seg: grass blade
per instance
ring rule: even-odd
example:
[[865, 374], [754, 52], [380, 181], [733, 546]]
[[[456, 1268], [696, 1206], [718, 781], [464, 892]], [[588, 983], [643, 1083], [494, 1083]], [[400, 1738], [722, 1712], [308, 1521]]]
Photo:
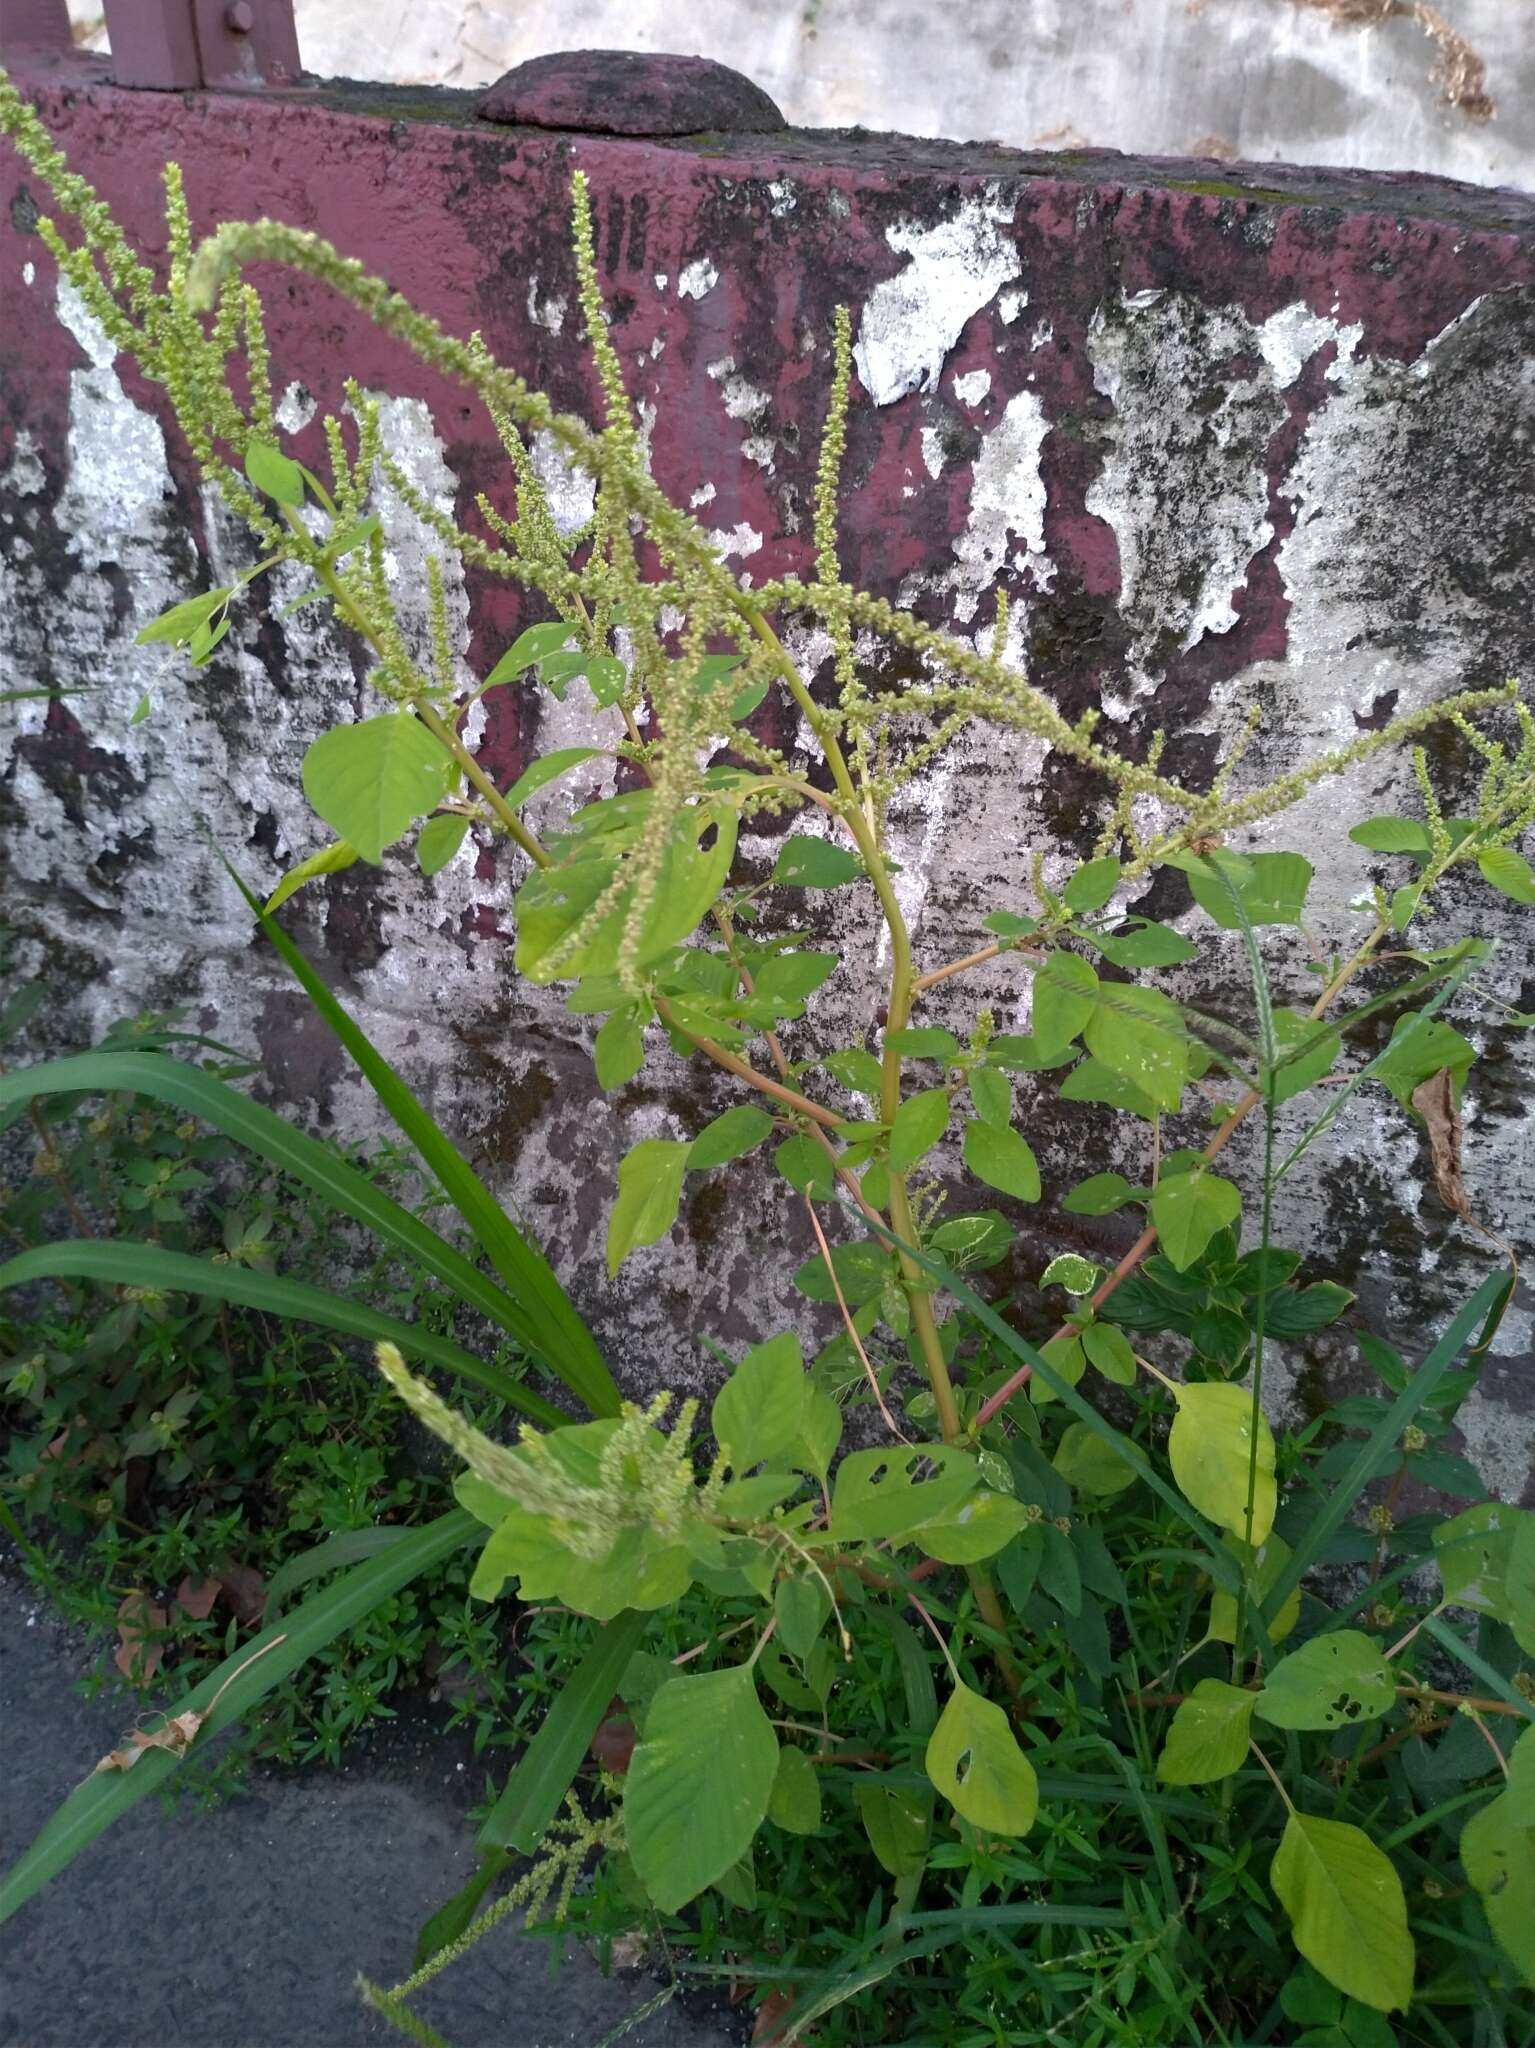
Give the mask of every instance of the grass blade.
[[448, 1339], [307, 1283], [133, 1242], [69, 1239], [28, 1250], [0, 1266], [0, 1290], [43, 1278], [86, 1278], [110, 1285], [144, 1286], [229, 1301], [289, 1319], [312, 1323], [374, 1342], [384, 1340], [491, 1393], [523, 1413], [556, 1428], [570, 1419], [533, 1391]]
[[1490, 1274], [1462, 1308], [1373, 1430], [1340, 1483], [1329, 1492], [1325, 1505], [1294, 1546], [1292, 1554], [1263, 1602], [1264, 1620], [1270, 1623], [1350, 1511], [1391, 1446], [1427, 1400], [1479, 1324], [1495, 1308], [1499, 1295], [1510, 1286], [1509, 1276], [1500, 1269]]
[[234, 877], [253, 914], [316, 1008], [358, 1065], [383, 1106], [421, 1156], [467, 1224], [519, 1307], [518, 1340], [598, 1416], [618, 1415], [621, 1397], [590, 1331], [545, 1258], [514, 1225], [495, 1196], [317, 974], [303, 954], [236, 875]]
[[550, 1821], [555, 1817], [627, 1666], [644, 1635], [648, 1616], [627, 1610], [599, 1629], [579, 1664], [572, 1671], [481, 1828], [477, 1841], [478, 1848], [511, 1848], [530, 1854]]
[[41, 1096], [133, 1092], [185, 1109], [303, 1183], [335, 1209], [353, 1218], [472, 1307], [518, 1338], [536, 1358], [542, 1349], [526, 1332], [537, 1329], [527, 1311], [444, 1238], [385, 1194], [333, 1150], [194, 1065], [154, 1053], [99, 1051], [48, 1062], [0, 1075], [0, 1109]]
[[[399, 1589], [464, 1546], [482, 1527], [468, 1512], [456, 1510], [413, 1532], [381, 1556], [356, 1567], [336, 1584], [312, 1596], [284, 1620], [244, 1644], [177, 1704], [176, 1713], [198, 1712], [207, 1716], [190, 1747], [197, 1754], [218, 1731], [240, 1720], [303, 1663]], [[0, 1883], [0, 1923], [7, 1919], [127, 1811], [162, 1785], [180, 1765], [182, 1758], [169, 1750], [149, 1749], [128, 1769], [90, 1775], [68, 1796]]]

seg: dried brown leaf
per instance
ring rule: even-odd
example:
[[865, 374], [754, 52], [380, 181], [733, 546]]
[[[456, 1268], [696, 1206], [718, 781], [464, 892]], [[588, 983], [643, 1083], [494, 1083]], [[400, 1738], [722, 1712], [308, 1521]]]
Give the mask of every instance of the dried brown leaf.
[[221, 1590], [221, 1582], [217, 1579], [194, 1580], [189, 1576], [183, 1579], [177, 1591], [176, 1604], [187, 1617], [196, 1620], [206, 1619], [215, 1605]]
[[262, 1619], [266, 1602], [266, 1586], [262, 1573], [250, 1566], [236, 1562], [221, 1565], [218, 1569], [218, 1578], [238, 1621], [244, 1626], [252, 1626]]
[[1470, 1221], [1470, 1206], [1461, 1171], [1462, 1124], [1452, 1071], [1446, 1068], [1429, 1077], [1412, 1092], [1412, 1105], [1427, 1127], [1436, 1187], [1442, 1201], [1454, 1213]]
[[1485, 63], [1468, 41], [1426, 0], [1295, 0], [1299, 4], [1327, 13], [1340, 26], [1368, 27], [1396, 19], [1411, 20], [1437, 45], [1439, 55], [1431, 75], [1445, 101], [1477, 122], [1493, 119], [1497, 106], [1486, 90]]
[[169, 1618], [166, 1610], [151, 1601], [146, 1592], [132, 1592], [124, 1599], [117, 1612], [119, 1643], [114, 1653], [114, 1663], [125, 1677], [145, 1682], [159, 1669], [162, 1656], [160, 1637], [167, 1627]]

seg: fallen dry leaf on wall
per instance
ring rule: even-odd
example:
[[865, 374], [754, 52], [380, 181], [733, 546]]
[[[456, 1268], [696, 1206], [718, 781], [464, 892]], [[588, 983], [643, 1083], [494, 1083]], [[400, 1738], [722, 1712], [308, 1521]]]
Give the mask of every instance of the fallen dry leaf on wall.
[[1452, 1070], [1442, 1069], [1414, 1089], [1411, 1102], [1427, 1127], [1436, 1188], [1442, 1201], [1454, 1213], [1470, 1221], [1470, 1206], [1461, 1171], [1462, 1123]]

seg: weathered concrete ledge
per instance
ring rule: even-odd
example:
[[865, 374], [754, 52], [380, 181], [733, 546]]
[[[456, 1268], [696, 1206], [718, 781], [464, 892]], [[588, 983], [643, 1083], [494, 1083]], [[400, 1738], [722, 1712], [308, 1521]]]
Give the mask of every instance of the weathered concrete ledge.
[[[1252, 774], [1271, 772], [1455, 688], [1535, 671], [1535, 202], [1523, 195], [1400, 177], [978, 149], [856, 134], [634, 139], [501, 128], [474, 121], [468, 96], [340, 85], [266, 98], [155, 95], [39, 84], [40, 107], [73, 159], [158, 257], [157, 168], [179, 159], [199, 225], [265, 213], [320, 231], [577, 411], [591, 406], [564, 223], [572, 167], [592, 180], [609, 303], [659, 480], [757, 581], [804, 567], [832, 308], [854, 307], [860, 387], [851, 424], [846, 559], [854, 576], [938, 622], [989, 635], [998, 588], [1012, 599], [1011, 645], [1070, 716], [1094, 704], [1128, 749], [1164, 726], [1175, 773], [1206, 773], [1254, 701], [1265, 708]], [[207, 505], [160, 401], [57, 284], [20, 166], [2, 161], [0, 531], [6, 680], [95, 689], [89, 697], [11, 707], [4, 753], [5, 912], [53, 989], [52, 1040], [80, 1039], [128, 1007], [189, 1002], [225, 1036], [259, 1045], [274, 1090], [344, 1131], [370, 1125], [368, 1099], [251, 929], [199, 836], [202, 823], [260, 887], [320, 840], [297, 779], [307, 741], [361, 698], [360, 673], [314, 612], [243, 622], [201, 674], [131, 644], [136, 627], [244, 547]], [[674, 1240], [602, 1281], [599, 1241], [617, 1157], [640, 1136], [689, 1132], [718, 1102], [711, 1079], [667, 1056], [616, 1098], [601, 1098], [559, 999], [518, 984], [509, 961], [511, 860], [473, 847], [432, 883], [403, 861], [337, 876], [302, 898], [294, 922], [360, 1016], [543, 1237], [639, 1382], [696, 1377], [692, 1331], [735, 1335], [785, 1316], [761, 1243], [802, 1229], [786, 1194], [752, 1175], [701, 1182]], [[926, 957], [961, 949], [1039, 844], [1091, 845], [1102, 793], [1033, 742], [985, 734], [940, 760], [895, 820], [905, 902]], [[1411, 1348], [1473, 1284], [1489, 1254], [1437, 1204], [1419, 1129], [1391, 1109], [1352, 1121], [1280, 1217], [1289, 1242], [1338, 1245], [1377, 1326]], [[501, 476], [482, 416], [323, 289], [277, 274], [266, 279], [284, 420], [311, 461], [346, 372], [388, 393], [391, 445], [424, 487], [464, 514]], [[1493, 1007], [1461, 1025], [1486, 1048], [1467, 1100], [1467, 1181], [1486, 1221], [1521, 1244], [1533, 1235], [1530, 1045]], [[1278, 828], [1317, 861], [1315, 935], [1327, 944], [1373, 867], [1343, 832], [1404, 788], [1404, 763], [1377, 761]], [[1527, 1484], [1534, 1422], [1527, 1306], [1509, 1316], [1466, 1437], [1491, 1484], [1513, 1494]], [[501, 690], [482, 746], [498, 775], [603, 718]], [[1515, 1008], [1535, 1008], [1526, 925], [1473, 890], [1452, 894], [1434, 936], [1498, 927], [1508, 936], [1487, 985]], [[521, 623], [516, 595], [472, 580], [452, 589], [465, 658], [482, 674]], [[1101, 1161], [1104, 1128], [1041, 1097], [1031, 1124], [1050, 1184]], [[818, 998], [817, 1028], [848, 1044], [873, 1028], [874, 984], [841, 975]], [[983, 999], [1015, 1018], [1021, 980], [1002, 971], [950, 989], [956, 1014]], [[1335, 1333], [1293, 1352], [1296, 1396], [1348, 1357]], [[404, 573], [425, 551], [407, 514], [385, 508]], [[1239, 984], [1219, 966], [1189, 984], [1240, 1010]], [[1044, 1230], [1027, 1218], [1012, 1278], [1035, 1274]], [[1177, 918], [1188, 901], [1163, 877], [1137, 907]], [[1472, 768], [1457, 743], [1435, 746], [1437, 770], [1465, 788]], [[1113, 1247], [1117, 1226], [1065, 1219], [1084, 1249]], [[1279, 952], [1292, 993], [1306, 987], [1299, 939]], [[793, 725], [766, 706], [763, 735], [793, 745]], [[560, 503], [578, 514], [580, 484], [553, 471]], [[855, 945], [868, 914], [836, 902]]]

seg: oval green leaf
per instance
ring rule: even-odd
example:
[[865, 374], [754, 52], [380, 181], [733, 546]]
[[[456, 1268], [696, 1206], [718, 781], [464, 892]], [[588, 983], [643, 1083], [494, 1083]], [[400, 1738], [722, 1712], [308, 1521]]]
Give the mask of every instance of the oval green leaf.
[[1407, 2008], [1413, 1990], [1414, 1950], [1400, 1878], [1387, 1856], [1358, 1827], [1292, 1811], [1270, 1871], [1272, 1885], [1290, 1919], [1295, 1946], [1322, 1976], [1347, 1995], [1382, 2012]]
[[[1253, 1400], [1250, 1391], [1232, 1383], [1210, 1382], [1174, 1386], [1178, 1409], [1169, 1440], [1169, 1457], [1177, 1484], [1190, 1504], [1252, 1546], [1262, 1546], [1271, 1533], [1277, 1502], [1274, 1438], [1266, 1419], [1258, 1412], [1255, 1462], [1253, 1458]], [[1249, 1477], [1253, 1485], [1250, 1527], [1248, 1509]]]
[[623, 1807], [627, 1844], [637, 1875], [651, 1899], [663, 1912], [675, 1912], [726, 1874], [746, 1853], [768, 1811], [779, 1769], [779, 1743], [759, 1701], [753, 1676], [744, 1666], [669, 1680], [655, 1694], [626, 1778]]
[[1037, 1814], [1038, 1786], [1034, 1769], [1016, 1742], [1003, 1709], [958, 1683], [928, 1741], [924, 1761], [928, 1778], [963, 1818], [989, 1833], [1014, 1836], [1027, 1834]]

